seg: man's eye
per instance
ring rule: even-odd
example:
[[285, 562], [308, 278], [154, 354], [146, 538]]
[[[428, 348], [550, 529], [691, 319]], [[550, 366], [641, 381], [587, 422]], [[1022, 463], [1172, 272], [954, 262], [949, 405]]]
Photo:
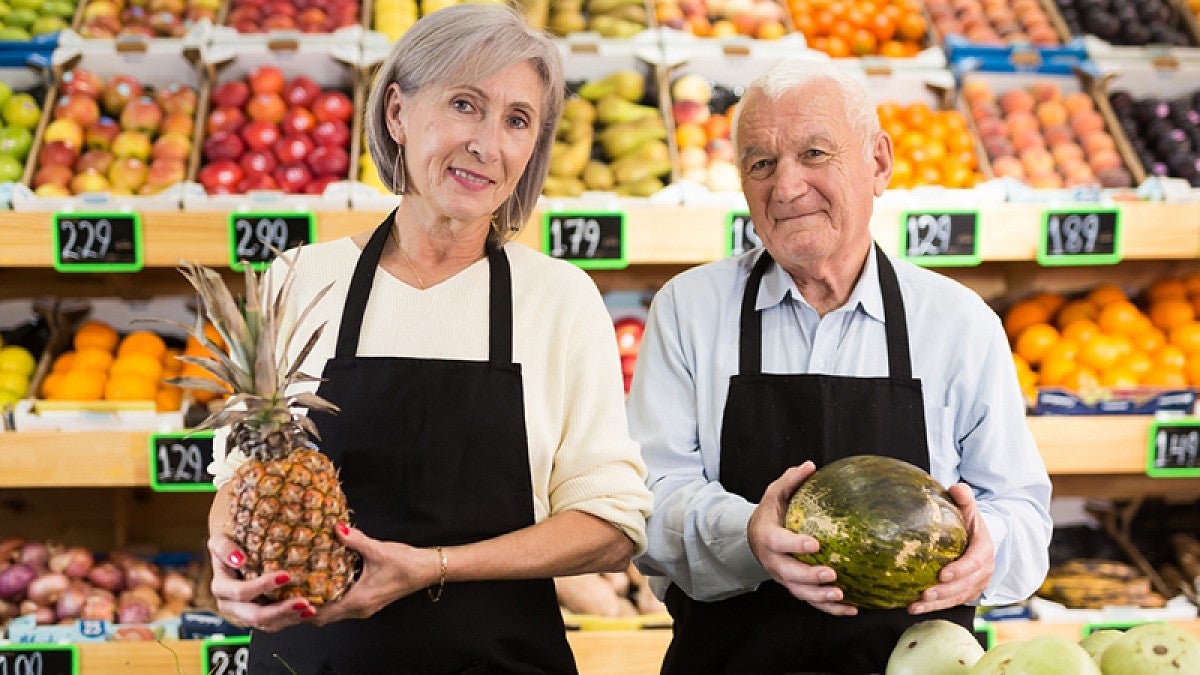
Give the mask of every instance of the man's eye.
[[752, 176], [760, 176], [769, 173], [773, 164], [773, 160], [765, 159], [759, 159], [750, 164], [748, 168], [748, 173]]
[[828, 156], [828, 153], [822, 150], [813, 148], [805, 151], [804, 156], [810, 159], [819, 159]]

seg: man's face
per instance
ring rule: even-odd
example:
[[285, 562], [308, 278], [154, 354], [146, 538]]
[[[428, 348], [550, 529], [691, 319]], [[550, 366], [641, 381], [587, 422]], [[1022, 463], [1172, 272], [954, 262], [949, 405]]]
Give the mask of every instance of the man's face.
[[816, 81], [786, 92], [774, 101], [759, 90], [753, 90], [742, 100], [737, 135], [738, 163], [743, 189], [756, 230], [769, 251], [784, 266], [828, 259], [852, 251], [866, 250], [863, 244], [870, 241], [869, 223], [874, 197], [882, 194], [890, 177], [892, 154], [891, 143], [882, 132], [872, 141], [870, 157], [864, 151], [864, 140], [852, 130], [845, 113], [840, 87], [831, 81]]

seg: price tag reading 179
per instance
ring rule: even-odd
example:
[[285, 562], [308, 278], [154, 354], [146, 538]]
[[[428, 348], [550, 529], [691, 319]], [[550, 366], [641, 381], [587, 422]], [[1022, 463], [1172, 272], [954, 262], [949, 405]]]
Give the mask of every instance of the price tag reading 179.
[[0, 645], [0, 675], [78, 675], [78, 658], [77, 647], [73, 645], [56, 645], [13, 644], [9, 645]]
[[1200, 477], [1200, 419], [1188, 418], [1166, 421], [1156, 421], [1151, 423], [1149, 432], [1146, 471], [1147, 475], [1156, 478], [1187, 477]]
[[974, 211], [941, 210], [921, 212], [908, 211], [901, 214], [901, 239], [903, 256], [910, 261], [923, 266], [974, 266], [981, 262], [978, 240], [978, 213]]
[[1096, 209], [1049, 210], [1044, 213], [1041, 235], [1039, 239], [1037, 262], [1044, 266], [1096, 265], [1114, 264], [1120, 261], [1120, 211], [1116, 209]]
[[569, 261], [584, 269], [622, 269], [628, 266], [625, 233], [625, 217], [623, 213], [608, 212], [604, 213], [559, 213], [547, 212], [543, 218], [543, 249], [552, 257]]
[[54, 266], [58, 272], [138, 272], [143, 266], [141, 223], [140, 215], [136, 213], [66, 213], [54, 213], [53, 219], [55, 255]]
[[214, 492], [213, 477], [206, 469], [213, 460], [213, 434], [210, 430], [188, 433], [166, 434], [152, 434], [149, 439], [151, 486], [153, 490], [163, 492]]
[[249, 675], [249, 636], [205, 640], [202, 644], [201, 654], [202, 658], [201, 672], [210, 675]]
[[241, 271], [243, 262], [249, 263], [254, 270], [264, 270], [277, 253], [315, 241], [315, 219], [312, 213], [232, 213], [229, 218], [230, 267]]

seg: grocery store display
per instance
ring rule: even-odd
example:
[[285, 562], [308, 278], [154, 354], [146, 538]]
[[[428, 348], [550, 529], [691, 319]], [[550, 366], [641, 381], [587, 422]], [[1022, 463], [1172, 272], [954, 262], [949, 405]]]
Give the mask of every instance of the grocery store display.
[[34, 130], [41, 118], [41, 109], [35, 97], [27, 92], [16, 92], [7, 84], [0, 80], [0, 183], [17, 181], [21, 178], [33, 141]]
[[714, 192], [732, 192], [740, 190], [740, 176], [734, 162], [733, 145], [730, 139], [732, 119], [736, 105], [736, 97], [726, 88], [719, 86], [715, 88], [701, 75], [686, 72], [671, 83], [672, 114], [675, 126], [675, 137], [681, 179], [701, 184]]
[[646, 5], [642, 0], [554, 0], [550, 5], [548, 13], [547, 29], [555, 35], [564, 36], [584, 31], [592, 31], [606, 38], [628, 38], [647, 29], [650, 21]]
[[1112, 605], [1139, 607], [1164, 607], [1166, 599], [1151, 589], [1151, 581], [1137, 568], [1117, 561], [1074, 559], [1051, 569], [1037, 593], [1041, 597], [1074, 609], [1097, 609]]
[[1152, 44], [1182, 46], [1189, 46], [1194, 44], [1178, 19], [1180, 15], [1169, 0], [1055, 0], [1055, 4], [1064, 21], [1073, 35], [1092, 34], [1111, 44], [1124, 45], [1145, 45]]
[[922, 621], [911, 626], [902, 633], [889, 657], [884, 675], [965, 675], [969, 670], [984, 654], [984, 649], [972, 633], [957, 623], [941, 619]]
[[[353, 581], [356, 554], [338, 542], [333, 528], [348, 522], [349, 514], [335, 465], [315, 447], [316, 428], [308, 417], [291, 412], [297, 405], [311, 411], [336, 412], [337, 408], [313, 393], [287, 394], [288, 387], [316, 379], [299, 371], [298, 367], [315, 343], [324, 326], [308, 336], [293, 365], [286, 357], [296, 335], [279, 324], [285, 312], [281, 299], [293, 276], [289, 271], [277, 298], [265, 273], [261, 277], [247, 267], [244, 303], [238, 303], [216, 271], [184, 262], [182, 272], [200, 296], [203, 312], [228, 346], [224, 353], [207, 337], [202, 319], [190, 334], [215, 357], [180, 357], [207, 370], [233, 390], [235, 397], [203, 422], [199, 428], [230, 427], [228, 447], [241, 452], [249, 459], [238, 467], [231, 480], [230, 536], [247, 555], [241, 571], [246, 579], [286, 570], [291, 581], [270, 594], [274, 598], [303, 597], [317, 607], [340, 597]], [[195, 378], [178, 378], [174, 384], [224, 393], [225, 386]], [[300, 313], [302, 317], [329, 291], [330, 284]]]
[[687, 32], [698, 37], [725, 38], [738, 35], [763, 40], [773, 40], [784, 36], [788, 31], [784, 6], [773, 0], [728, 1], [694, 0], [654, 0], [655, 17], [658, 25]]
[[957, 110], [936, 110], [920, 101], [903, 104], [893, 101], [883, 101], [876, 108], [882, 129], [893, 139], [894, 160], [890, 188], [910, 188], [923, 185], [939, 185], [950, 188], [969, 188], [984, 180], [979, 165], [974, 138], [962, 113]]
[[1056, 46], [1060, 44], [1060, 38], [1050, 18], [1037, 0], [961, 0], [955, 3], [948, 0], [925, 0], [925, 5], [935, 28], [944, 40], [947, 36], [960, 36], [974, 44], [987, 45], [1028, 43], [1037, 46]]
[[72, 349], [54, 356], [50, 370], [40, 382], [39, 398], [53, 401], [152, 401], [159, 412], [180, 410], [182, 391], [176, 387], [164, 384], [162, 380], [179, 374], [182, 364], [175, 358], [181, 351], [169, 347], [161, 336], [146, 330], [133, 331], [123, 336], [103, 321], [89, 320], [78, 328], [72, 340]]
[[985, 653], [967, 673], [971, 675], [1001, 675], [1016, 673], [1031, 675], [1102, 675], [1100, 670], [1087, 652], [1076, 642], [1060, 636], [1047, 634], [1026, 641], [1001, 645]]
[[803, 34], [811, 48], [834, 57], [843, 57], [877, 55], [902, 58], [915, 56], [926, 44], [929, 28], [921, 0], [883, 0], [876, 2], [853, 0], [847, 2], [824, 0], [786, 0], [795, 30]]
[[271, 0], [267, 3], [256, 0], [232, 0], [225, 22], [239, 33], [252, 34], [274, 31], [298, 30], [304, 33], [328, 33], [341, 28], [358, 25], [360, 21], [360, 0], [327, 0], [319, 2], [312, 0]]
[[917, 600], [925, 589], [935, 584], [941, 567], [958, 558], [966, 548], [967, 536], [962, 517], [952, 498], [939, 483], [918, 467], [896, 459], [875, 455], [854, 455], [823, 466], [803, 482], [790, 501], [785, 517], [786, 528], [816, 538], [821, 546], [816, 553], [795, 555], [802, 563], [832, 567], [837, 575], [836, 585], [843, 591], [843, 601], [860, 607], [883, 608], [903, 607]]
[[27, 349], [18, 345], [5, 345], [0, 339], [0, 408], [13, 404], [27, 395], [36, 366], [36, 359]]
[[1110, 643], [1101, 653], [1099, 662], [1104, 675], [1169, 675], [1200, 672], [1200, 639], [1174, 626], [1162, 623], [1147, 623], [1130, 628], [1124, 635]]
[[36, 36], [42, 36], [68, 28], [76, 11], [76, 0], [9, 0], [1, 5], [3, 9], [0, 13], [0, 41], [9, 41], [18, 42], [27, 41]]
[[1185, 179], [1194, 187], [1200, 187], [1200, 89], [1171, 99], [1155, 97], [1135, 97], [1126, 91], [1118, 89], [1109, 93], [1109, 102], [1125, 134], [1148, 176], [1172, 176]]
[[95, 39], [135, 36], [149, 39], [160, 38], [183, 38], [193, 25], [203, 21], [214, 23], [221, 5], [221, 0], [88, 0], [81, 11], [81, 22], [78, 31], [81, 37]]

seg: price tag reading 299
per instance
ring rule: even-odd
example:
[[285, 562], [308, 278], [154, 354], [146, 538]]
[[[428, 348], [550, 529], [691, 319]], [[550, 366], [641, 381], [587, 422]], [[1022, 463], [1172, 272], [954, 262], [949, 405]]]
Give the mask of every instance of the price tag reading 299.
[[265, 269], [278, 251], [280, 252], [315, 241], [315, 219], [312, 213], [232, 213], [229, 218], [230, 267], [241, 271], [243, 263], [248, 263], [255, 270]]
[[1081, 209], [1047, 210], [1044, 215], [1037, 255], [1037, 262], [1044, 266], [1097, 265], [1114, 264], [1120, 261], [1120, 213], [1118, 209], [1109, 208]]
[[543, 250], [552, 257], [569, 261], [584, 269], [622, 269], [628, 266], [625, 239], [625, 217], [623, 213], [612, 212], [598, 213], [559, 213], [547, 212], [543, 218]]

